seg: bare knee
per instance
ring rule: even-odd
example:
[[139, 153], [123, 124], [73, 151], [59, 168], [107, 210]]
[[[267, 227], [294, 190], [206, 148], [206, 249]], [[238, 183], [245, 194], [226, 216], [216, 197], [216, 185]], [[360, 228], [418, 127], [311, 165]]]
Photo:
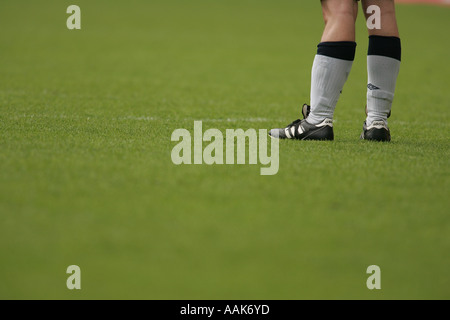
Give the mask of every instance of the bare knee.
[[325, 28], [321, 40], [322, 42], [331, 41], [355, 41], [355, 22], [357, 14], [357, 3], [353, 0], [321, 0], [323, 15], [325, 23]]
[[357, 16], [357, 3], [353, 0], [323, 0], [322, 4], [323, 17], [326, 25], [331, 22], [340, 22], [355, 23]]

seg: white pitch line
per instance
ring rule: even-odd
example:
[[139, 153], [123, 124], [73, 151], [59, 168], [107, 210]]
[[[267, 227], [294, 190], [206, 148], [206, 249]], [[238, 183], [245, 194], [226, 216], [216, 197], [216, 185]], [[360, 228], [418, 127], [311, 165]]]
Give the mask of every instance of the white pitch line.
[[[154, 121], [170, 121], [174, 122], [181, 121], [196, 121], [209, 122], [226, 123], [249, 122], [253, 123], [270, 122], [278, 122], [282, 124], [289, 122], [289, 119], [272, 119], [259, 117], [241, 118], [183, 118], [179, 119], [171, 118], [164, 118], [148, 116], [127, 116], [106, 118], [99, 116], [88, 116], [84, 117], [76, 115], [54, 114], [56, 115], [44, 114], [23, 114], [19, 115], [5, 117], [6, 119], [17, 120], [21, 118], [32, 119], [48, 118], [51, 119], [65, 119], [84, 120], [102, 119], [114, 121], [128, 121], [126, 120], [151, 122]], [[389, 123], [396, 126], [410, 126], [415, 125], [426, 126], [443, 127], [445, 128], [450, 126], [449, 121], [437, 122], [410, 122], [399, 120], [391, 120]], [[358, 124], [362, 121], [344, 120], [340, 120], [336, 119], [332, 122], [343, 124]]]
[[[106, 120], [124, 121], [128, 120], [139, 121], [190, 121], [217, 122], [259, 122], [280, 121], [284, 121], [279, 119], [277, 120], [265, 118], [204, 118], [184, 118], [180, 119], [168, 118], [161, 118], [149, 116], [125, 116], [121, 117], [113, 117]], [[84, 119], [88, 120], [93, 119], [100, 119], [103, 117], [93, 117], [91, 116], [87, 117], [83, 117], [75, 115], [70, 115], [58, 114], [54, 115], [44, 114], [23, 114], [9, 117], [9, 119], [18, 119], [22, 118], [33, 119], [45, 118], [54, 119], [75, 119], [77, 120]]]

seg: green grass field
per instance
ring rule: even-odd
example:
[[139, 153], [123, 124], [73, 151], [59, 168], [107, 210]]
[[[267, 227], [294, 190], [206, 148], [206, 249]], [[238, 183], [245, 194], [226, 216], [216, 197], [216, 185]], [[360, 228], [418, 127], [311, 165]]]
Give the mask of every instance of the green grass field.
[[[2, 1], [0, 7], [0, 299], [450, 299], [449, 103], [450, 45], [444, 35], [450, 29], [449, 7], [397, 5], [403, 52], [403, 57], [390, 126], [394, 140], [390, 143], [370, 143], [358, 140], [365, 114], [367, 34], [361, 12], [358, 19], [357, 56], [335, 114], [335, 142], [280, 142], [280, 169], [276, 176], [260, 176], [260, 165], [174, 165], [171, 160], [171, 133], [177, 128], [193, 129], [193, 120], [203, 120], [203, 128], [268, 129], [285, 125], [299, 116], [301, 103], [309, 102], [310, 70], [323, 25], [318, 1], [261, 0], [43, 1]], [[82, 30], [66, 29], [66, 9], [71, 3], [81, 6]], [[81, 266], [82, 290], [66, 289], [66, 268], [73, 264]], [[382, 290], [367, 290], [367, 266], [380, 265]]]

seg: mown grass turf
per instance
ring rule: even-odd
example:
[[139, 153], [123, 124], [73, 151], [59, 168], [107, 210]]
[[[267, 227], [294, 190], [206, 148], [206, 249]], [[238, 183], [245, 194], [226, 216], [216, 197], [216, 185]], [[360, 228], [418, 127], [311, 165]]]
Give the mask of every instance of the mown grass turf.
[[[300, 104], [309, 100], [310, 68], [322, 27], [319, 1], [136, 1], [76, 1], [82, 11], [82, 30], [68, 31], [65, 24], [68, 1], [6, 1], [0, 3], [0, 276], [0, 298], [272, 299], [333, 298], [393, 299], [450, 298], [449, 160], [448, 44], [440, 34], [449, 29], [448, 8], [398, 5], [398, 13], [404, 55], [390, 125], [393, 137], [392, 144], [363, 142], [358, 139], [364, 118], [367, 36], [361, 15], [359, 19], [357, 57], [335, 114], [335, 142], [284, 142], [280, 143], [280, 170], [276, 176], [259, 176], [259, 165], [174, 166], [171, 160], [171, 132], [178, 127], [193, 130], [193, 120], [204, 120], [204, 128], [270, 128], [285, 125], [298, 116]], [[82, 269], [82, 291], [69, 291], [66, 287], [66, 268], [73, 263]], [[382, 291], [371, 291], [366, 288], [366, 268], [373, 264], [381, 266]]]

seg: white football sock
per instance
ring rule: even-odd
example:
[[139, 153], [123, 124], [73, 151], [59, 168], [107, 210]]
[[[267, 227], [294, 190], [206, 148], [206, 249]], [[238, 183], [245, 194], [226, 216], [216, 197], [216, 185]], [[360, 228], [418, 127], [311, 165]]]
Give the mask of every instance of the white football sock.
[[373, 35], [369, 37], [369, 43], [367, 61], [368, 78], [367, 95], [367, 113], [366, 124], [369, 125], [374, 121], [384, 121], [386, 125], [388, 116], [391, 110], [397, 79], [399, 72], [401, 57], [401, 43], [400, 38], [389, 36], [381, 36]]
[[308, 122], [312, 124], [317, 124], [328, 118], [332, 119], [338, 99], [352, 67], [353, 61], [340, 59], [318, 54], [315, 57], [312, 69], [311, 88], [311, 111], [307, 119]]
[[370, 125], [373, 121], [380, 120], [387, 122], [387, 117], [391, 110], [396, 84], [397, 77], [399, 73], [400, 61], [390, 57], [378, 55], [368, 55], [367, 58], [368, 80], [367, 99], [367, 110], [368, 114], [366, 120], [367, 125]]

